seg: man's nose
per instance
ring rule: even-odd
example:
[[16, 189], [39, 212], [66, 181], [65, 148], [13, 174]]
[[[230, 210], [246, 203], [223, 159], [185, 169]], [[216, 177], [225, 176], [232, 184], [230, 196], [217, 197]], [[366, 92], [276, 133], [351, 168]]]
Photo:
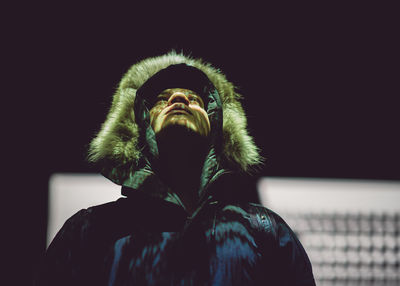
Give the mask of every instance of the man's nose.
[[186, 104], [184, 105], [189, 105], [190, 103], [190, 102], [184, 93], [180, 92], [174, 92], [170, 97], [168, 101], [168, 105], [172, 105], [172, 104], [180, 102]]

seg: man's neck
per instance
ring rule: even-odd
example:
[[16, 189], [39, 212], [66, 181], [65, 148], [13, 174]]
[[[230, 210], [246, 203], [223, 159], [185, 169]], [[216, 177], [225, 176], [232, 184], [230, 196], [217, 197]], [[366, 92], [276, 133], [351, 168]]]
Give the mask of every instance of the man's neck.
[[182, 134], [178, 132], [168, 134], [169, 136], [158, 138], [159, 152], [159, 171], [162, 178], [179, 197], [188, 213], [193, 213], [197, 207], [198, 201], [198, 191], [200, 184], [200, 179], [207, 148], [207, 141], [199, 136], [192, 134]]

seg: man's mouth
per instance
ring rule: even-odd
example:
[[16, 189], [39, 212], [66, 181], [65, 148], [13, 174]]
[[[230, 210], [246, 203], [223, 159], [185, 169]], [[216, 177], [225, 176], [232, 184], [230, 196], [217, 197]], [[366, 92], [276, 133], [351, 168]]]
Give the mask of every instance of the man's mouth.
[[174, 104], [173, 104], [165, 114], [168, 114], [172, 112], [175, 113], [184, 113], [192, 115], [192, 113], [184, 104], [176, 103]]

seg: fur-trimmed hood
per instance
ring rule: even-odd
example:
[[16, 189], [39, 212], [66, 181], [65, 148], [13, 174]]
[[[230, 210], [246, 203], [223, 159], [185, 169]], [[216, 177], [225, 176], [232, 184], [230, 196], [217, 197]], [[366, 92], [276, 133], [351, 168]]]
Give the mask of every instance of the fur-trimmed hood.
[[195, 59], [175, 52], [171, 52], [164, 55], [143, 60], [131, 67], [123, 77], [114, 95], [111, 107], [106, 119], [96, 137], [92, 140], [89, 150], [89, 161], [103, 165], [108, 165], [108, 169], [114, 169], [114, 178], [120, 176], [121, 169], [137, 164], [141, 157], [142, 150], [139, 143], [140, 128], [135, 120], [134, 107], [137, 92], [144, 83], [160, 71], [172, 65], [183, 64], [194, 67], [204, 73], [215, 87], [220, 96], [223, 116], [220, 160], [223, 167], [234, 171], [247, 172], [261, 161], [259, 153], [252, 137], [247, 132], [247, 120], [240, 102], [241, 96], [236, 92], [233, 84], [217, 69], [199, 59]]

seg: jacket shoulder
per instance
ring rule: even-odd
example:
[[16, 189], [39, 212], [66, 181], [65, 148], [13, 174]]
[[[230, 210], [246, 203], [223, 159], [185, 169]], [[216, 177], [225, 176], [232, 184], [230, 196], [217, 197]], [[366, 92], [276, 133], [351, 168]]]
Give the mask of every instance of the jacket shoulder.
[[246, 211], [250, 217], [253, 227], [257, 228], [257, 229], [262, 231], [271, 233], [276, 236], [277, 221], [284, 220], [280, 216], [276, 214], [276, 213], [260, 204], [254, 203], [243, 203], [239, 205], [242, 209]]
[[[264, 253], [274, 253], [275, 261], [276, 273], [283, 279], [281, 285], [315, 285], [311, 264], [307, 254], [296, 234], [280, 215], [273, 211], [259, 204], [251, 203], [242, 204], [242, 208], [249, 214], [252, 226], [257, 230], [261, 248]], [[292, 274], [293, 281], [288, 281], [292, 278], [287, 277], [283, 274], [283, 270]], [[283, 283], [284, 279], [289, 279], [289, 280]], [[281, 271], [283, 275], [279, 275]]]
[[58, 232], [49, 247], [50, 252], [54, 244], [63, 244], [68, 242], [77, 246], [84, 244], [93, 237], [106, 238], [110, 228], [115, 228], [115, 221], [121, 216], [123, 211], [121, 207], [124, 203], [124, 199], [119, 199], [115, 201], [82, 209], [66, 220], [64, 224]]
[[96, 277], [100, 275], [90, 275], [102, 260], [101, 256], [103, 253], [102, 245], [108, 240], [113, 238], [113, 232], [108, 230], [110, 225], [115, 222], [114, 217], [118, 216], [119, 205], [123, 202], [117, 201], [95, 206], [80, 210], [68, 219], [56, 235], [46, 251], [34, 279], [34, 285], [94, 285], [91, 280], [85, 281], [91, 277]]

